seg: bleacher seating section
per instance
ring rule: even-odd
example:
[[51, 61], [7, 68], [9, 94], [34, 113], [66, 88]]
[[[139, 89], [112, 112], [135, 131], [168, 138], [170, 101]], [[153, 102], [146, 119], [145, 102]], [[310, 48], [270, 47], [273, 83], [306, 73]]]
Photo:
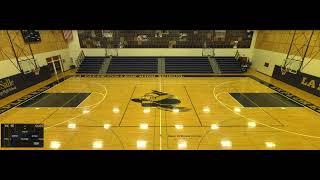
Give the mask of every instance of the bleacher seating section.
[[118, 74], [126, 73], [130, 73], [134, 74], [139, 73], [145, 74], [143, 73], [157, 73], [158, 71], [158, 59], [154, 57], [133, 57], [135, 58], [129, 57], [113, 57], [111, 60], [107, 73], [120, 73]]
[[165, 58], [165, 72], [168, 73], [213, 73], [211, 66], [207, 57], [167, 57], [169, 58]]
[[[107, 72], [102, 72], [100, 73], [124, 74], [122, 73], [130, 74], [128, 73], [135, 74], [158, 73], [158, 57], [112, 57]], [[165, 57], [165, 73], [214, 73], [207, 57]], [[78, 69], [77, 73], [98, 74], [101, 68], [104, 61], [104, 57], [85, 57]], [[241, 73], [243, 72], [239, 62], [233, 57], [214, 57], [219, 67], [221, 73]]]
[[241, 73], [243, 72], [239, 62], [233, 57], [215, 57], [215, 59], [219, 66], [221, 74], [222, 73]]
[[85, 57], [85, 58], [80, 65], [80, 66], [77, 71], [77, 73], [94, 74], [98, 74], [100, 70], [101, 66], [102, 65], [104, 61], [104, 57]]

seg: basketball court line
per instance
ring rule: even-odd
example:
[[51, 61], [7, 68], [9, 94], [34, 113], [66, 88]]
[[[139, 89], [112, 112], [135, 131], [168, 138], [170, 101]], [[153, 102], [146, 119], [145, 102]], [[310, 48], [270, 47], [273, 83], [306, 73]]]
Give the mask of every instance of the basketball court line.
[[[226, 95], [230, 96], [231, 99], [235, 99], [230, 95], [230, 92], [221, 92], [217, 94], [217, 98], [219, 98], [221, 94], [228, 94]], [[233, 102], [235, 102], [240, 106], [236, 106], [230, 105], [225, 103], [226, 105], [234, 108], [236, 107], [240, 107], [244, 108], [244, 107], [240, 102], [236, 101]]]
[[196, 110], [196, 108], [195, 108], [193, 103], [186, 88], [186, 86], [183, 86], [187, 95], [189, 100], [196, 115], [199, 122], [200, 126], [202, 126], [202, 123]]
[[50, 116], [48, 116], [41, 121], [42, 124], [45, 120], [47, 120], [48, 119], [58, 111], [62, 109], [64, 105], [70, 102], [72, 100], [79, 94], [81, 93], [79, 93], [75, 96], [74, 96], [69, 100], [63, 104], [63, 106], [60, 107], [54, 111], [50, 114], [48, 115]]
[[245, 95], [243, 93], [243, 96], [254, 104], [261, 110], [265, 113], [267, 114], [273, 119], [283, 126], [284, 126], [283, 122], [282, 124], [281, 121], [274, 117], [269, 113], [267, 112], [257, 104], [254, 102], [249, 98]]
[[[307, 137], [312, 138], [320, 139], [320, 136], [316, 136], [305, 134], [295, 132], [282, 129], [274, 127], [268, 125], [255, 120], [253, 120], [253, 121], [257, 123], [276, 130], [284, 132], [291, 134]], [[252, 120], [251, 119], [247, 118], [247, 117], [235, 112], [226, 106], [224, 103], [220, 101], [216, 98], [218, 101], [229, 110], [233, 113], [244, 118], [248, 120]], [[212, 93], [213, 93], [215, 97], [217, 96], [216, 95], [215, 91], [216, 87], [221, 85], [222, 84], [224, 84], [232, 82], [233, 81], [228, 81], [220, 84], [215, 87]]]
[[[85, 101], [87, 99], [95, 93], [100, 95], [105, 96], [101, 93], [97, 92], [90, 92], [90, 95], [83, 101], [74, 108], [81, 108], [79, 109], [83, 108], [81, 109], [91, 107], [95, 105], [97, 105], [95, 104], [89, 106], [85, 106], [81, 107], [81, 106]], [[81, 93], [83, 93], [82, 91]], [[100, 103], [96, 103], [98, 104]]]
[[[85, 114], [82, 114], [84, 113], [80, 114], [76, 116], [75, 116], [72, 118], [68, 120], [64, 121], [63, 121], [52, 126], [50, 126], [44, 129], [48, 129], [56, 126], [60, 124], [62, 124], [68, 121], [70, 121], [79, 117], [83, 116]], [[99, 103], [99, 104], [98, 104], [92, 108], [91, 107], [90, 111], [98, 106], [101, 102], [103, 102], [106, 97], [108, 93], [106, 87], [101, 85], [97, 83], [94, 83], [101, 86], [105, 89], [105, 95]]]
[[[283, 92], [287, 92], [283, 90], [282, 89], [275, 86], [260, 79], [252, 75], [180, 75], [183, 77], [248, 77], [255, 80], [256, 81], [268, 87], [274, 91], [275, 91], [285, 97], [288, 98], [288, 97], [280, 93], [277, 90], [270, 88], [270, 85], [282, 91]], [[110, 77], [107, 75], [96, 75], [92, 76], [78, 75], [69, 75], [62, 78], [57, 81], [54, 82], [58, 82], [58, 84], [59, 84], [64, 81], [70, 78], [71, 77]], [[295, 99], [289, 98], [296, 102], [311, 109], [311, 110], [315, 111], [315, 110], [294, 100]], [[311, 103], [304, 100], [302, 101], [306, 102], [314, 106], [316, 106], [315, 105]], [[298, 98], [300, 99], [302, 98], [300, 98], [289, 93], [290, 94], [293, 96]], [[138, 77], [139, 77], [139, 75], [135, 75]], [[158, 76], [161, 77], [162, 77], [162, 75]], [[54, 83], [53, 81], [52, 85]], [[156, 75], [155, 77], [157, 77]], [[63, 81], [60, 81], [61, 80]], [[288, 95], [288, 92], [287, 93]]]
[[[276, 97], [275, 97], [271, 94], [267, 94], [273, 98], [278, 100], [282, 102], [283, 104], [288, 105], [289, 105], [289, 104]], [[289, 98], [285, 97], [287, 99]], [[292, 100], [292, 99], [288, 99], [290, 100]], [[277, 94], [279, 94], [278, 92]], [[299, 104], [298, 102], [297, 104]], [[300, 105], [301, 105], [301, 104], [300, 103]], [[303, 107], [304, 107], [304, 106], [303, 105]]]
[[[200, 126], [195, 126], [198, 128]], [[122, 126], [120, 127], [124, 127], [126, 126]], [[153, 127], [155, 126], [151, 126], [149, 127]], [[187, 127], [189, 126], [184, 126]], [[209, 127], [208, 125], [207, 127]], [[161, 111], [160, 110], [160, 112], [161, 112]], [[163, 125], [163, 127], [164, 127], [164, 126]], [[161, 128], [161, 127], [160, 126], [160, 128]], [[173, 127], [172, 126], [172, 128], [173, 128]], [[160, 145], [160, 147], [161, 147], [161, 146]]]
[[[45, 121], [53, 115], [58, 111], [62, 109], [65, 109], [65, 107], [63, 107], [63, 106], [75, 98], [75, 97], [81, 93], [83, 93], [81, 92], [79, 93], [77, 93], [77, 95], [72, 97], [72, 98], [63, 104], [64, 105], [60, 107], [58, 107], [58, 109], [53, 112], [48, 116], [46, 118], [42, 119], [41, 123], [45, 123], [43, 122]], [[96, 104], [99, 104], [103, 101], [100, 102]], [[84, 87], [82, 88], [86, 88], [88, 87]], [[76, 110], [77, 107], [79, 106], [75, 107]], [[73, 107], [70, 109], [74, 109]], [[90, 107], [93, 106], [92, 104]], [[83, 103], [85, 101], [84, 99]], [[86, 98], [87, 99], [89, 96]], [[56, 108], [51, 108], [54, 109]], [[50, 128], [49, 126], [48, 128]], [[106, 92], [107, 94], [107, 91]]]
[[121, 124], [125, 115], [127, 110], [132, 98], [134, 93], [136, 89], [136, 85], [135, 85], [130, 97], [125, 109], [122, 116], [118, 126], [121, 126]]
[[[30, 104], [32, 105], [36, 104], [44, 100], [50, 96], [54, 95], [52, 94], [49, 95], [44, 98], [40, 99], [41, 100], [34, 102], [36, 103]], [[32, 99], [28, 99], [28, 100], [21, 104], [21, 105], [31, 100]], [[39, 96], [40, 95], [44, 93], [45, 92], [41, 93], [37, 96]], [[35, 107], [30, 106], [30, 108], [34, 108]], [[36, 97], [31, 98], [33, 99]]]
[[[264, 85], [280, 94], [282, 96], [286, 98], [290, 99], [295, 102], [316, 113], [318, 113], [318, 115], [320, 115], [320, 106], [317, 106], [314, 104], [296, 96], [291, 93], [284, 90], [272, 84], [262, 80], [252, 75], [248, 75], [251, 76], [249, 77]], [[302, 103], [297, 101], [298, 100], [299, 100], [303, 101], [305, 104]], [[311, 108], [313, 107], [318, 107], [315, 109]], [[318, 109], [319, 109], [319, 110], [315, 110]], [[294, 99], [298, 99], [296, 100]]]
[[[64, 81], [59, 81], [59, 85], [61, 82], [63, 82], [67, 79], [64, 78], [63, 80]], [[283, 96], [286, 98], [289, 98], [285, 96]], [[71, 77], [73, 76], [69, 76], [69, 78]], [[33, 97], [29, 99], [35, 98]], [[278, 93], [281, 95], [283, 94]], [[47, 88], [46, 92], [48, 90]], [[294, 100], [293, 100], [293, 101], [297, 102]], [[160, 78], [162, 77], [161, 75]], [[162, 84], [161, 82], [160, 85]], [[85, 107], [80, 107], [83, 108]], [[221, 77], [220, 75], [219, 77]], [[54, 85], [53, 87], [55, 87]], [[55, 80], [55, 82], [56, 82], [56, 81]], [[207, 85], [207, 84], [206, 83], [206, 85]], [[50, 89], [50, 88], [49, 87], [49, 89]], [[40, 92], [40, 94], [41, 94], [41, 93]], [[290, 97], [290, 99], [291, 99], [291, 98]], [[160, 112], [161, 114], [161, 111]]]
[[[16, 107], [36, 97], [50, 89], [50, 88], [54, 87], [67, 79], [71, 77], [68, 76], [66, 77], [62, 77], [62, 78], [42, 87], [37, 90], [30, 93], [18, 99], [11, 102], [4, 106], [0, 107], [1, 108], [9, 105], [16, 102], [17, 101], [22, 100], [20, 99], [25, 99], [23, 98], [32, 94], [36, 94], [30, 98], [23, 101], [5, 110], [5, 111], [0, 113], [0, 116], [3, 112], [4, 113], [10, 110], [11, 109]], [[36, 92], [42, 90], [43, 88], [47, 88], [46, 89], [38, 93]]]
[[[59, 84], [65, 80], [64, 78], [64, 80], [59, 83]], [[162, 84], [161, 82], [160, 85]], [[31, 97], [30, 99], [32, 99]], [[161, 77], [161, 76], [160, 75], [160, 77]], [[206, 85], [207, 85], [207, 84], [206, 83]], [[53, 85], [53, 87], [54, 87], [54, 86]], [[50, 88], [49, 87], [49, 89], [50, 89]], [[48, 90], [48, 89], [47, 88], [47, 90]], [[41, 94], [41, 93], [40, 92], [40, 94]], [[287, 97], [286, 96], [286, 98], [287, 98]], [[160, 112], [161, 114], [161, 111]], [[162, 118], [162, 117], [161, 116], [161, 118]]]

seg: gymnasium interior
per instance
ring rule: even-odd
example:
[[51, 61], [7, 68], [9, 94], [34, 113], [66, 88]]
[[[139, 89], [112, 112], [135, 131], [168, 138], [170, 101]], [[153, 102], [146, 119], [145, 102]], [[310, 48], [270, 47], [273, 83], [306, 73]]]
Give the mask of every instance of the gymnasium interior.
[[1, 150], [320, 150], [320, 30], [0, 30], [0, 98]]

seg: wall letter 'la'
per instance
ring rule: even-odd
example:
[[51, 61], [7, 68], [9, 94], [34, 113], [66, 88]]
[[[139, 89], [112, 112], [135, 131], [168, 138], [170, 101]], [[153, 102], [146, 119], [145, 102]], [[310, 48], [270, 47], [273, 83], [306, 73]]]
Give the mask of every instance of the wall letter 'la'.
[[307, 81], [306, 83], [307, 78], [305, 77], [303, 77], [303, 79], [301, 83], [302, 85], [306, 85], [307, 87]]
[[312, 80], [308, 83], [307, 87], [308, 86], [312, 88], [316, 88], [315, 85], [315, 80]]

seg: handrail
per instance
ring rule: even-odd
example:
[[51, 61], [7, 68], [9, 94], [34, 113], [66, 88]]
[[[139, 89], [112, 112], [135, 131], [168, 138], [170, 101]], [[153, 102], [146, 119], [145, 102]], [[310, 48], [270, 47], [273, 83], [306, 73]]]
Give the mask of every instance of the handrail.
[[108, 48], [105, 48], [105, 57], [108, 57]]
[[85, 51], [81, 50], [77, 58], [77, 67], [79, 67], [83, 60], [84, 60], [85, 56], [84, 52]]
[[[114, 50], [116, 54], [115, 56], [118, 56], [118, 49], [117, 48], [111, 49], [105, 48], [105, 57], [112, 56], [113, 56], [112, 50]], [[109, 50], [111, 51], [109, 55], [108, 49]]]
[[215, 49], [213, 48], [202, 48], [202, 56], [205, 56], [204, 51], [208, 49], [211, 50], [212, 50], [212, 54], [208, 53], [207, 55], [206, 53], [206, 56], [215, 57]]
[[235, 59], [238, 60], [240, 58], [240, 54], [238, 50], [237, 50], [235, 55]]

